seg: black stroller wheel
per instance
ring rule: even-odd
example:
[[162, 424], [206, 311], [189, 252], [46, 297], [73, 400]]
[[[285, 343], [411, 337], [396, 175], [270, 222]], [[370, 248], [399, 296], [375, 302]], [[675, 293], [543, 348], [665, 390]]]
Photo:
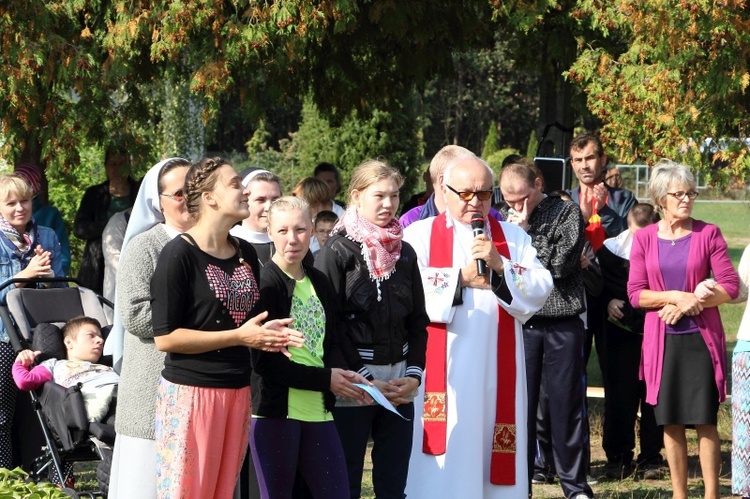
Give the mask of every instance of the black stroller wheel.
[[60, 490], [69, 497], [74, 499], [78, 499], [79, 497], [78, 493], [73, 489], [68, 487], [64, 487]]

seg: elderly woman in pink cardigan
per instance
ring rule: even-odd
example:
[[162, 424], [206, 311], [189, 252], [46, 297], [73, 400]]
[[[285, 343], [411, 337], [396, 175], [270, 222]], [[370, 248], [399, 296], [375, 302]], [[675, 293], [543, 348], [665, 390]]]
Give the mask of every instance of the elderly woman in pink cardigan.
[[628, 293], [631, 304], [647, 310], [642, 348], [641, 377], [646, 381], [646, 401], [655, 406], [656, 423], [664, 426], [664, 442], [671, 475], [674, 498], [687, 498], [687, 448], [685, 427], [693, 424], [698, 434], [700, 459], [706, 498], [719, 498], [720, 443], [716, 424], [719, 403], [725, 399], [727, 371], [725, 337], [718, 306], [738, 295], [738, 277], [728, 256], [726, 243], [718, 227], [691, 218], [693, 203], [698, 194], [694, 177], [685, 166], [664, 160], [653, 168], [649, 185], [649, 195], [663, 215], [663, 220], [635, 233], [631, 253]]

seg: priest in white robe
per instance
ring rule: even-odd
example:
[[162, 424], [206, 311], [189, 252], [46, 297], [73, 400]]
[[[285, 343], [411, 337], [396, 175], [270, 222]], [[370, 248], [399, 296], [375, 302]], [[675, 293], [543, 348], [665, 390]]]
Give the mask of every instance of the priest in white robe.
[[[525, 369], [521, 325], [543, 306], [552, 287], [552, 276], [539, 262], [529, 236], [517, 226], [488, 218], [494, 181], [492, 171], [480, 158], [456, 158], [445, 170], [443, 188], [447, 209], [441, 216], [415, 222], [404, 230], [404, 237], [416, 250], [425, 290], [427, 311], [432, 322], [429, 333], [425, 379], [420, 389], [415, 406], [414, 440], [406, 492], [410, 499], [431, 498], [524, 498], [529, 492], [527, 465], [527, 407]], [[486, 275], [478, 275], [477, 260], [486, 262]], [[476, 235], [471, 226], [472, 218], [478, 218], [473, 225], [482, 226], [484, 234]]]

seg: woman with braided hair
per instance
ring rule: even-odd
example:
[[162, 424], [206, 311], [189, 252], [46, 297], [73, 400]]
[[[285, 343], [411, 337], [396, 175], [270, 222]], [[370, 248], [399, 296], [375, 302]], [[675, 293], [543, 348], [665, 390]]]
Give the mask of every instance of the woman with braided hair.
[[161, 498], [231, 498], [248, 445], [250, 418], [250, 347], [275, 352], [287, 352], [286, 346], [303, 347], [302, 334], [287, 327], [291, 318], [263, 322], [268, 313], [259, 313], [258, 259], [252, 246], [229, 235], [230, 227], [248, 216], [248, 193], [235, 169], [221, 158], [205, 158], [188, 170], [185, 183], [185, 203], [196, 221], [192, 228], [166, 245], [161, 253], [151, 282], [154, 340], [157, 348], [167, 353], [157, 393], [156, 412], [157, 496]]

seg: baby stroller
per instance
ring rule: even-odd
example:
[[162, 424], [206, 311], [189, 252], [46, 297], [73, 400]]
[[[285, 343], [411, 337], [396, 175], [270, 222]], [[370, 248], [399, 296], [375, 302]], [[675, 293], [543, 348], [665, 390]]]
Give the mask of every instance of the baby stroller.
[[[55, 477], [65, 477], [66, 465], [86, 461], [100, 461], [97, 471], [99, 490], [78, 493], [68, 486], [62, 489], [71, 497], [87, 496], [92, 498], [106, 495], [112, 447], [115, 435], [114, 427], [104, 423], [89, 422], [80, 385], [67, 388], [48, 381], [40, 389], [30, 392], [19, 392], [15, 410], [22, 415], [16, 418], [23, 441], [23, 466], [33, 481], [53, 481]], [[65, 349], [58, 328], [71, 318], [81, 315], [96, 318], [103, 326], [107, 323], [103, 307], [113, 305], [89, 289], [77, 287], [38, 289], [29, 286], [12, 289], [7, 295], [5, 306], [0, 307], [0, 318], [4, 323], [15, 352], [28, 348], [41, 351], [43, 358], [65, 358]], [[46, 278], [42, 279], [13, 279], [3, 283], [2, 287], [13, 285], [17, 282], [37, 283], [42, 282], [62, 283], [77, 281], [65, 278]], [[109, 328], [102, 328], [105, 335]], [[103, 357], [100, 363], [107, 363]], [[30, 399], [31, 404], [23, 404]]]

